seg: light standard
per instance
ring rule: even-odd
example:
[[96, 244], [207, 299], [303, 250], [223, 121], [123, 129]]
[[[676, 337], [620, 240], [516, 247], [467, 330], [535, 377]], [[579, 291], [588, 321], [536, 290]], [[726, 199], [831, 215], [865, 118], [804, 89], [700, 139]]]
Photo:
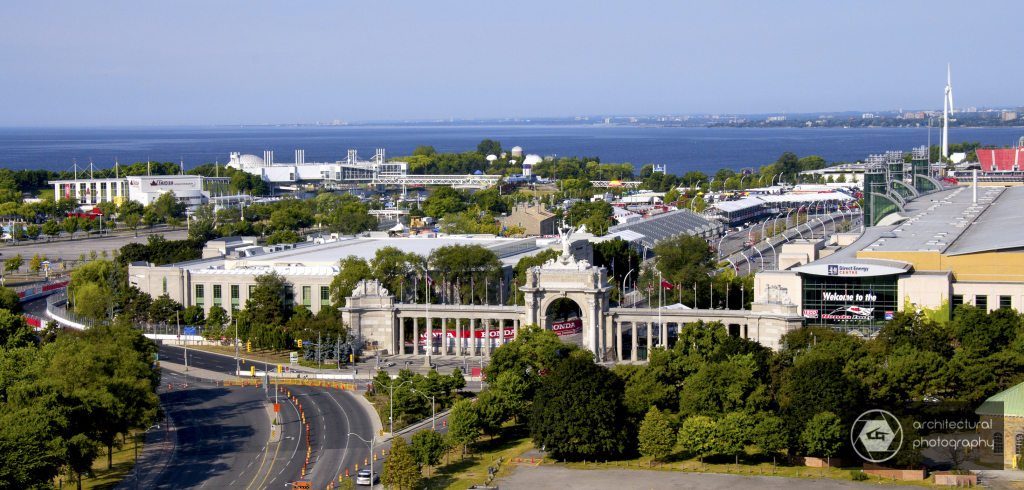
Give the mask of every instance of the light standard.
[[431, 396], [426, 395], [426, 394], [416, 390], [412, 388], [411, 392], [419, 394], [425, 397], [430, 399], [431, 403], [432, 415], [432, 430], [436, 429], [435, 428], [436, 414], [434, 399], [435, 401], [435, 396], [431, 395]]
[[393, 434], [393, 393], [394, 389], [398, 388], [406, 384], [412, 383], [412, 381], [406, 381], [396, 386], [384, 386], [375, 380], [371, 380], [370, 383], [376, 384], [382, 388], [389, 388], [389, 408], [390, 412], [389, 417], [389, 431]]
[[[625, 299], [626, 291], [626, 287], [627, 281], [633, 270], [633, 268], [631, 268], [627, 273], [624, 278], [623, 280], [622, 293], [621, 299]], [[621, 305], [621, 300], [620, 302], [620, 307]]]
[[373, 485], [374, 476], [373, 457], [374, 457], [373, 448], [374, 437], [371, 434], [371, 439], [368, 441], [357, 434], [350, 432], [347, 436], [355, 436], [368, 445], [369, 451], [369, 457], [367, 460], [370, 466], [370, 485]]

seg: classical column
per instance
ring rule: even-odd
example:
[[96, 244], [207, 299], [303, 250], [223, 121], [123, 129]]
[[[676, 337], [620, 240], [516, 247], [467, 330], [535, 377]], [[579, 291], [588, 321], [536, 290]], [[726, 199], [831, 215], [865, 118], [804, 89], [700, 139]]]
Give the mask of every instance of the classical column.
[[447, 318], [445, 317], [440, 318], [441, 324], [441, 350], [438, 355], [448, 355], [447, 325]]
[[430, 363], [430, 359], [432, 355], [433, 351], [433, 323], [430, 318], [428, 314], [425, 318], [425, 331], [426, 335], [425, 340], [425, 361], [428, 366]]
[[588, 301], [590, 321], [590, 327], [592, 347], [596, 355], [596, 359], [600, 362], [603, 362], [601, 344], [601, 337], [597, 320], [597, 309], [596, 302], [592, 299]]
[[403, 355], [405, 354], [404, 337], [405, 328], [404, 317], [400, 316], [398, 317], [399, 327], [399, 333], [398, 348], [396, 352]]
[[413, 332], [412, 341], [413, 351], [413, 355], [418, 355], [419, 353], [418, 349], [419, 329], [418, 322], [419, 318], [415, 317], [412, 318], [413, 324]]
[[631, 334], [632, 338], [631, 349], [631, 362], [636, 362], [638, 355], [638, 337], [637, 324], [634, 320], [630, 322], [631, 328]]
[[456, 355], [461, 356], [464, 354], [464, 348], [462, 330], [462, 323], [460, 318], [455, 318], [456, 330]]
[[490, 319], [481, 319], [484, 323], [484, 327], [485, 331], [484, 336], [484, 349], [482, 355], [486, 356], [490, 356], [491, 352], [491, 339], [490, 335], [491, 329], [491, 323], [492, 323]]
[[515, 319], [513, 320], [514, 324], [513, 339], [514, 340], [518, 337], [520, 324], [520, 320], [519, 319]]
[[613, 321], [616, 349], [617, 356], [616, 361], [621, 362], [623, 359], [622, 336], [622, 322]]
[[646, 323], [647, 329], [646, 327], [647, 335], [647, 358], [650, 359], [650, 354], [653, 348], [653, 323], [649, 321]]
[[469, 326], [470, 330], [469, 335], [469, 355], [473, 356], [477, 355], [477, 345], [475, 335], [477, 318], [469, 318]]
[[662, 348], [668, 349], [668, 322], [662, 321], [660, 327], [661, 332], [661, 336], [660, 340]]

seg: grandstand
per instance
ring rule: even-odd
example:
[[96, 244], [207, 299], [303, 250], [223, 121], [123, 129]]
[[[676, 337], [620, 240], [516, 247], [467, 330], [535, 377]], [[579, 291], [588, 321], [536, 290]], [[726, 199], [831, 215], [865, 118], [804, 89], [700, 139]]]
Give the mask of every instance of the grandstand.
[[665, 238], [682, 234], [697, 235], [709, 238], [722, 231], [724, 227], [721, 223], [711, 220], [704, 216], [687, 209], [680, 209], [663, 213], [647, 219], [613, 226], [609, 228], [608, 233], [613, 234], [618, 232], [629, 231], [637, 233], [643, 236], [638, 242], [643, 246], [649, 248], [653, 248], [656, 242]]

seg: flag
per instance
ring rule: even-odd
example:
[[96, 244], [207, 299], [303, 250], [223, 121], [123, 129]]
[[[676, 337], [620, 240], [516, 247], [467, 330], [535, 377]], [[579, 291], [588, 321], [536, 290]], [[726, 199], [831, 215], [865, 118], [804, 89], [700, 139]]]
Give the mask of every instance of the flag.
[[663, 288], [670, 289], [670, 290], [674, 289], [674, 285], [663, 279], [661, 281], [661, 285]]
[[428, 284], [432, 286], [436, 285], [435, 284], [435, 281], [430, 278], [429, 276], [425, 276], [425, 279]]
[[653, 285], [651, 284], [648, 285], [648, 290], [651, 291], [653, 290]]

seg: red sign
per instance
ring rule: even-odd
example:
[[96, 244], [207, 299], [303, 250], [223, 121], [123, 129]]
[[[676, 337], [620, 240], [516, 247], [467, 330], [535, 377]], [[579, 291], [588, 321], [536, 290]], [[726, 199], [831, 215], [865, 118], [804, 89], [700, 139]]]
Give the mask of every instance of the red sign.
[[273, 403], [274, 408], [274, 412], [280, 412], [280, 405], [279, 403], [275, 403], [274, 405]]
[[804, 310], [803, 316], [806, 318], [818, 318], [818, 310]]
[[563, 336], [581, 333], [582, 331], [582, 319], [576, 319], [565, 322], [553, 323], [552, 330], [559, 336]]

